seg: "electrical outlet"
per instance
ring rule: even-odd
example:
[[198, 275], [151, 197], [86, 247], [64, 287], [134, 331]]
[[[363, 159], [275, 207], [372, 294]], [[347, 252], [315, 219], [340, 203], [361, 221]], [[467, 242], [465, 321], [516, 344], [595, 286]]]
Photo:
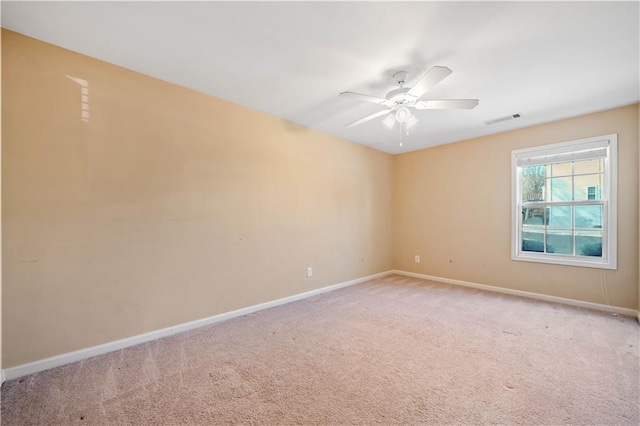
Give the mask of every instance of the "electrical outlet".
[[307, 277], [311, 277], [313, 274], [312, 267], [307, 267], [306, 274]]
[[416, 255], [414, 261], [415, 259], [415, 263], [420, 263], [420, 256], [418, 255]]

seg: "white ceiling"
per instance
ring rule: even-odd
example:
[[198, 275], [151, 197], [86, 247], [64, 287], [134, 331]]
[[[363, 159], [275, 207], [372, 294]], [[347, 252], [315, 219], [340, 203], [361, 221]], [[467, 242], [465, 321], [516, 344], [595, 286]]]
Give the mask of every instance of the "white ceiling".
[[[332, 134], [390, 153], [399, 153], [640, 102], [640, 2], [629, 2], [187, 2], [2, 2], [2, 26], [44, 41]], [[434, 65], [447, 66], [454, 72], [426, 95], [425, 99], [480, 98], [480, 105], [472, 110], [424, 110], [414, 112], [420, 120], [400, 148], [400, 130], [389, 131], [378, 119], [347, 130], [344, 125], [382, 109], [377, 105], [339, 97], [339, 92], [352, 91], [383, 97], [394, 87], [388, 76], [400, 69], [409, 71], [408, 87]], [[484, 121], [517, 113], [523, 118], [489, 126]]]

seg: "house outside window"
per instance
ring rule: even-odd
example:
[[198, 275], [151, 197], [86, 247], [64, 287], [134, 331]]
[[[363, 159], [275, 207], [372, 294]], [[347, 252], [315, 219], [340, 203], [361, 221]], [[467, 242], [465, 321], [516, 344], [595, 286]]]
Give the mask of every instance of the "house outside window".
[[616, 238], [617, 134], [603, 136], [512, 151], [512, 224], [512, 260], [612, 269], [617, 269]]

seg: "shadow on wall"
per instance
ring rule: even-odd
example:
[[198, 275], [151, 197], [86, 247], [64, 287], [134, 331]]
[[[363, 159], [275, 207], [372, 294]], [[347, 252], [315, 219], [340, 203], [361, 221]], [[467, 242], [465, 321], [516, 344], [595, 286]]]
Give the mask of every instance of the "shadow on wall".
[[282, 119], [281, 121], [285, 130], [290, 133], [296, 133], [300, 134], [308, 132], [310, 130], [308, 126], [301, 125], [285, 119]]
[[[293, 121], [283, 119], [284, 126], [286, 130], [296, 133], [303, 133], [308, 131], [310, 126], [312, 126], [331, 118], [336, 115], [336, 111], [340, 111], [338, 102], [339, 102], [337, 92], [335, 97], [328, 98], [316, 103], [309, 107], [295, 113], [292, 118]], [[295, 122], [300, 122], [305, 124], [298, 124]]]

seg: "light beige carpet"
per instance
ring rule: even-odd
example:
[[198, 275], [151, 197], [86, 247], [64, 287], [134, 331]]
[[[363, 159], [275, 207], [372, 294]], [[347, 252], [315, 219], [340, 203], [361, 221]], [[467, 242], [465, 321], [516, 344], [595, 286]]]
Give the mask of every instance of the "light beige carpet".
[[393, 275], [315, 297], [8, 382], [2, 388], [2, 425], [53, 424], [161, 424], [165, 425], [226, 424], [614, 424], [638, 425], [640, 418], [639, 325], [635, 319]]

